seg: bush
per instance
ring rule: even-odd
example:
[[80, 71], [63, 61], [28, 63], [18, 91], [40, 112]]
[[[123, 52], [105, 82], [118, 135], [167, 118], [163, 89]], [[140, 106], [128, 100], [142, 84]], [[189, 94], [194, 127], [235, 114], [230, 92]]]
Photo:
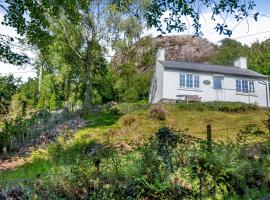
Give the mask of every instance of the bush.
[[258, 106], [254, 104], [248, 104], [240, 102], [219, 102], [213, 101], [215, 102], [196, 102], [187, 104], [187, 103], [182, 102], [178, 103], [178, 107], [183, 110], [187, 110], [206, 111], [212, 111], [231, 112], [243, 112], [250, 111], [259, 110], [259, 106]]
[[165, 111], [162, 107], [158, 106], [155, 106], [151, 108], [149, 112], [149, 117], [154, 119], [161, 120], [165, 120], [166, 116], [166, 112]]
[[129, 115], [130, 116], [125, 116], [123, 119], [123, 125], [126, 126], [131, 126], [131, 124], [133, 124], [136, 120], [134, 117]]
[[242, 134], [247, 135], [260, 135], [264, 134], [264, 133], [257, 124], [248, 124], [246, 125], [242, 128], [241, 128], [239, 132]]
[[237, 141], [241, 142], [245, 142], [249, 137], [256, 136], [264, 135], [265, 134], [260, 128], [257, 124], [248, 124], [244, 126], [239, 130], [239, 131], [237, 135]]
[[143, 101], [139, 102], [129, 103], [125, 103], [115, 104], [108, 108], [105, 109], [108, 109], [110, 113], [117, 115], [123, 115], [128, 114], [134, 112], [141, 111], [147, 108], [148, 108], [149, 104], [147, 102]]

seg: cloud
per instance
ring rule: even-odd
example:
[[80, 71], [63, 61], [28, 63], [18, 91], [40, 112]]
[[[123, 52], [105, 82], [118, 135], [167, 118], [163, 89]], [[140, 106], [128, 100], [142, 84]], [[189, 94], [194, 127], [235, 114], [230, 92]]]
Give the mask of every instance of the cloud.
[[[248, 18], [249, 21], [245, 20], [238, 22], [236, 20], [233, 16], [227, 17], [226, 22], [231, 30], [233, 29], [233, 34], [231, 35], [231, 39], [235, 39], [243, 44], [249, 45], [249, 46], [253, 43], [257, 41], [263, 41], [270, 38], [270, 27], [268, 26], [270, 23], [270, 17], [260, 15], [258, 21], [256, 21], [252, 18]], [[221, 35], [214, 29], [218, 21], [219, 22], [223, 23], [223, 19], [217, 16], [216, 21], [211, 20], [212, 12], [205, 12], [200, 15], [201, 30], [203, 33], [203, 37], [207, 39], [211, 42], [216, 44], [227, 36]], [[183, 22], [185, 22], [188, 26], [188, 30], [182, 33], [173, 32], [165, 35], [193, 35], [192, 23], [192, 19], [189, 17], [183, 18]], [[155, 37], [161, 34], [154, 28], [145, 31], [144, 35], [151, 35]], [[169, 15], [165, 12], [165, 16]]]
[[[36, 73], [33, 69], [33, 67], [29, 64], [21, 66], [18, 66], [1, 62], [0, 63], [0, 75], [14, 74], [15, 77], [21, 77], [23, 81], [27, 81], [29, 77], [36, 77]], [[0, 26], [0, 33], [11, 37], [19, 37], [14, 28], [2, 25], [1, 23]], [[33, 58], [34, 57], [34, 53], [29, 50], [22, 49], [18, 48], [14, 48], [14, 51], [19, 53], [23, 53], [27, 54], [30, 58]], [[0, 13], [0, 21], [4, 20], [3, 19], [4, 14], [2, 13]]]
[[[257, 22], [251, 18], [248, 20], [248, 24], [245, 20], [238, 24], [233, 17], [227, 17], [226, 22], [232, 30], [234, 28], [231, 38], [236, 40], [242, 43], [250, 46], [253, 42], [260, 41], [260, 42], [270, 38], [270, 27], [268, 26], [270, 23], [270, 17], [264, 16], [259, 16], [259, 20]], [[207, 39], [211, 42], [217, 44], [221, 40], [226, 37], [223, 35], [219, 35], [214, 28], [217, 22], [221, 22], [223, 21], [221, 17], [218, 17], [216, 21], [211, 20], [211, 12], [205, 12], [201, 14], [200, 20], [202, 27], [203, 37]], [[3, 63], [0, 62], [0, 74], [13, 73], [17, 77], [21, 77], [25, 81], [30, 77], [36, 77], [36, 74], [31, 65], [17, 66], [12, 65]], [[193, 35], [193, 30], [191, 26], [192, 22], [192, 18], [182, 18], [189, 25], [188, 30], [182, 33], [173, 32], [165, 35]], [[18, 37], [17, 33], [13, 28], [1, 25], [0, 26], [0, 33], [8, 35], [14, 37]], [[154, 28], [149, 29], [145, 31], [143, 35], [151, 35], [155, 37], [161, 34]], [[34, 58], [35, 54], [32, 52], [27, 50], [27, 54]], [[0, 12], [0, 22], [3, 18], [3, 13]], [[169, 14], [166, 12], [165, 16]], [[16, 51], [20, 51], [18, 48]]]

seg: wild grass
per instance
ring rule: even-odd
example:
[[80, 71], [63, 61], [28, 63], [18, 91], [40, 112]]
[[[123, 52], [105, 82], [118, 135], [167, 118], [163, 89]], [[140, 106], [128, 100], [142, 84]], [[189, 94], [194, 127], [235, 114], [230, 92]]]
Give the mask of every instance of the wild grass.
[[[226, 141], [229, 139], [235, 142], [237, 133], [242, 126], [249, 124], [256, 124], [266, 131], [263, 122], [266, 118], [265, 111], [259, 110], [240, 112], [231, 112], [209, 111], [188, 110], [175, 105], [164, 104], [160, 105], [164, 111], [166, 116], [164, 120], [160, 120], [149, 117], [149, 109], [152, 108], [134, 110], [124, 115], [117, 115], [110, 112], [104, 112], [96, 114], [92, 114], [85, 117], [88, 122], [86, 127], [76, 132], [73, 137], [68, 139], [61, 137], [54, 143], [49, 145], [48, 149], [33, 152], [29, 158], [27, 164], [12, 171], [0, 172], [0, 184], [4, 182], [11, 182], [24, 179], [35, 179], [38, 174], [45, 176], [49, 174], [60, 174], [64, 173], [69, 174], [72, 170], [73, 166], [84, 162], [89, 168], [87, 173], [93, 173], [92, 163], [93, 158], [101, 156], [102, 158], [101, 167], [104, 173], [110, 174], [112, 180], [112, 173], [125, 178], [130, 178], [135, 176], [139, 173], [140, 167], [139, 162], [141, 158], [138, 148], [147, 142], [149, 137], [154, 136], [158, 129], [165, 126], [178, 130], [187, 129], [187, 134], [201, 138], [206, 138], [206, 125], [211, 123], [213, 132], [213, 140], [217, 141], [221, 140]], [[106, 154], [106, 147], [110, 146], [126, 153], [123, 154], [111, 154], [107, 157], [103, 155], [97, 155], [91, 150], [97, 145]], [[265, 139], [257, 136], [252, 142], [257, 141], [262, 141]], [[132, 123], [124, 124], [127, 117], [132, 119]], [[113, 168], [108, 167], [113, 165]]]

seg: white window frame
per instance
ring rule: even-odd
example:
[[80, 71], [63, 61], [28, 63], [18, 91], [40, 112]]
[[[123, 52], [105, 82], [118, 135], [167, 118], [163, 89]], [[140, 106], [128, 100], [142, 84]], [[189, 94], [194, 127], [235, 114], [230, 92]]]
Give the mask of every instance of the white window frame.
[[[235, 82], [236, 91], [237, 93], [246, 94], [255, 94], [255, 82], [254, 80], [242, 79], [236, 79]], [[247, 82], [247, 91], [246, 89], [244, 90], [243, 86], [244, 84], [242, 83]], [[239, 81], [240, 83], [240, 92], [237, 88], [237, 84], [238, 86], [237, 82]], [[252, 89], [253, 89], [251, 92], [251, 85], [253, 85]], [[252, 83], [254, 84], [251, 84]]]
[[[200, 81], [200, 76], [196, 74], [188, 73], [179, 73], [179, 86], [180, 88], [193, 89], [199, 89], [201, 84]], [[187, 76], [188, 75], [192, 76], [192, 85], [190, 88], [190, 84], [188, 88], [187, 79], [188, 81]], [[198, 82], [198, 87], [195, 87], [196, 84], [195, 83], [195, 77], [198, 77]], [[183, 83], [181, 80], [182, 80], [181, 77], [181, 76], [185, 76], [184, 77], [184, 86], [180, 84]]]

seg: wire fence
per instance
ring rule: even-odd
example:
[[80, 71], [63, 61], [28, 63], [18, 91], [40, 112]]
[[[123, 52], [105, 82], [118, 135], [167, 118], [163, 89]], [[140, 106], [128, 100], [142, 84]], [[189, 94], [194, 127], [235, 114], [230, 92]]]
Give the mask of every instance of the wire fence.
[[[247, 136], [252, 136], [253, 134], [252, 140], [255, 142], [259, 140], [263, 140], [268, 139], [268, 135], [267, 133], [268, 131], [265, 126], [256, 124], [257, 123], [252, 123], [250, 124], [240, 124], [235, 127], [229, 128], [231, 127], [225, 128], [215, 128], [215, 126], [211, 126], [211, 139], [212, 141], [217, 143], [224, 142], [239, 142], [239, 137], [241, 134], [245, 134]], [[207, 139], [207, 124], [204, 131], [193, 131], [187, 130], [187, 135], [189, 135], [197, 138], [203, 140]]]

